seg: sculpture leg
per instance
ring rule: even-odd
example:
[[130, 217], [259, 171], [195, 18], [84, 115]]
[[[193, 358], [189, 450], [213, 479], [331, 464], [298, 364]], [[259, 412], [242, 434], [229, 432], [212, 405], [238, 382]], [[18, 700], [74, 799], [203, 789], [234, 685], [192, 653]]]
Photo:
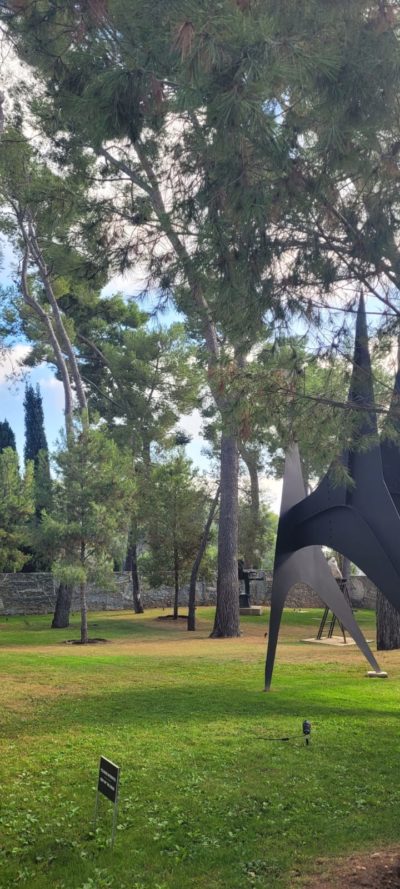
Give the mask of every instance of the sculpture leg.
[[275, 568], [271, 597], [271, 612], [265, 678], [265, 691], [270, 688], [274, 664], [278, 636], [284, 604], [290, 589], [296, 584], [305, 584], [313, 588], [347, 630], [354, 640], [370, 664], [374, 671], [380, 672], [379, 666], [355, 619], [350, 606], [333, 577], [319, 546], [311, 546], [295, 552], [278, 562]]
[[271, 606], [268, 636], [268, 643], [266, 664], [265, 671], [265, 691], [269, 691], [271, 683], [275, 659], [278, 638], [284, 604], [289, 590], [285, 585], [284, 570], [277, 568], [274, 573], [274, 577], [271, 594]]

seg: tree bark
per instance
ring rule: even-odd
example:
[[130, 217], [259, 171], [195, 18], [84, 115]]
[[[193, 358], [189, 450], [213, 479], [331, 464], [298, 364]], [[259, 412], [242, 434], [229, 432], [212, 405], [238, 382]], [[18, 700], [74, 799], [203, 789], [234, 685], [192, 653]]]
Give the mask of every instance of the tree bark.
[[341, 569], [343, 578], [345, 581], [349, 581], [351, 576], [351, 562], [349, 558], [345, 556], [342, 556], [342, 564]]
[[125, 567], [131, 573], [132, 587], [132, 593], [134, 612], [138, 614], [144, 613], [144, 607], [141, 599], [140, 582], [137, 561], [137, 544], [133, 539], [134, 535], [131, 533], [128, 545]]
[[88, 406], [84, 387], [73, 345], [66, 328], [63, 319], [57, 300], [54, 293], [53, 286], [48, 268], [41, 250], [31, 214], [28, 211], [28, 230], [24, 229], [24, 234], [31, 254], [37, 266], [42, 283], [51, 309], [59, 340], [63, 345], [68, 358], [70, 371], [74, 382], [78, 401], [81, 412], [83, 423], [87, 423], [87, 419], [86, 415]]
[[382, 651], [391, 650], [400, 648], [400, 614], [379, 590], [377, 596], [376, 610], [377, 626], [377, 650]]
[[64, 408], [65, 422], [67, 438], [73, 434], [73, 394], [67, 365], [63, 355], [61, 347], [52, 323], [50, 317], [37, 300], [30, 294], [29, 290], [27, 274], [29, 255], [29, 248], [26, 246], [21, 269], [21, 286], [23, 297], [25, 302], [38, 316], [48, 334], [49, 342], [53, 350], [55, 362], [62, 379], [65, 403]]
[[70, 611], [71, 607], [73, 591], [73, 587], [68, 584], [60, 583], [58, 589], [55, 610], [51, 627], [59, 629], [67, 628], [69, 624]]
[[237, 441], [234, 435], [225, 433], [222, 437], [221, 444], [221, 478], [220, 482], [221, 492], [218, 546], [217, 604], [214, 626], [211, 637], [215, 638], [228, 637], [240, 636], [239, 608], [239, 588], [237, 554], [238, 524], [238, 472], [239, 466]]
[[174, 587], [175, 591], [174, 596], [173, 619], [176, 620], [178, 619], [179, 600], [179, 564], [178, 551], [176, 545], [174, 545]]
[[216, 493], [210, 507], [209, 513], [203, 533], [198, 552], [195, 560], [193, 566], [190, 579], [189, 591], [188, 614], [188, 623], [187, 627], [188, 631], [195, 631], [196, 627], [195, 613], [196, 609], [196, 586], [197, 578], [202, 559], [207, 545], [209, 534], [217, 507], [220, 494], [220, 486], [218, 486]]
[[80, 585], [80, 594], [81, 616], [81, 644], [88, 644], [88, 632], [87, 609], [86, 584], [87, 583], [83, 582]]

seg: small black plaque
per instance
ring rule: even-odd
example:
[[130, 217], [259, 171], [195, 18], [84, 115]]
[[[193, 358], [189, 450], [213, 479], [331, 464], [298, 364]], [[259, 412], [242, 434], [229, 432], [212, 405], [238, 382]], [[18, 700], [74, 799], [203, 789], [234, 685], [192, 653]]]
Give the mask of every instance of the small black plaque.
[[100, 757], [98, 787], [98, 791], [104, 795], [114, 803], [116, 803], [118, 794], [119, 773], [120, 771], [119, 767], [104, 757]]

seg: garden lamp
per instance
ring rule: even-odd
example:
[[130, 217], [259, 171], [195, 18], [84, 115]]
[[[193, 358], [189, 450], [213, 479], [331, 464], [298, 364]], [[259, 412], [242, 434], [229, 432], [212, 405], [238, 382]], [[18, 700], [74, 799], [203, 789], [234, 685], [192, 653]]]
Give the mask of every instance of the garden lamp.
[[305, 741], [306, 745], [309, 745], [311, 732], [311, 724], [308, 720], [304, 720], [302, 728], [303, 728], [303, 733], [305, 737]]

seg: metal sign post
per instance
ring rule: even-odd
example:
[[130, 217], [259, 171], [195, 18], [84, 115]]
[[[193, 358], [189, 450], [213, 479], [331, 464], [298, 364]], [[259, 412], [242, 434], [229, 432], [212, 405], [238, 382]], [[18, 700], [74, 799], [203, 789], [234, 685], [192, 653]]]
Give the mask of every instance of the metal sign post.
[[99, 773], [93, 822], [95, 828], [97, 820], [99, 795], [100, 793], [107, 797], [114, 805], [111, 846], [113, 847], [115, 838], [116, 825], [117, 821], [120, 768], [111, 761], [104, 757], [100, 757], [99, 769]]

